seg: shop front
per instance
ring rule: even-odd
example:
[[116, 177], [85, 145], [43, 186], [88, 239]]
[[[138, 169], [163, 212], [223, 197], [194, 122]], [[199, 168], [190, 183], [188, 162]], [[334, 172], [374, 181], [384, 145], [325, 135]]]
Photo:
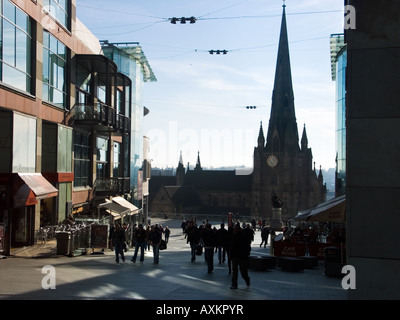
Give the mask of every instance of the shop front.
[[279, 239], [281, 241], [274, 241], [273, 250], [275, 256], [296, 257], [310, 256], [315, 257], [319, 260], [325, 260], [326, 248], [332, 247], [340, 249], [342, 260], [345, 260], [345, 233], [344, 228], [346, 217], [345, 206], [345, 195], [343, 195], [320, 204], [314, 208], [300, 211], [294, 220], [298, 223], [296, 227], [289, 230]]
[[40, 207], [43, 200], [52, 198], [58, 196], [58, 190], [39, 173], [14, 173], [12, 174], [2, 174], [1, 180], [5, 182], [2, 194], [2, 205], [3, 207], [1, 219], [2, 229], [2, 249], [5, 255], [10, 255], [11, 248], [24, 246], [33, 245], [35, 240], [35, 230], [38, 229], [40, 221]]

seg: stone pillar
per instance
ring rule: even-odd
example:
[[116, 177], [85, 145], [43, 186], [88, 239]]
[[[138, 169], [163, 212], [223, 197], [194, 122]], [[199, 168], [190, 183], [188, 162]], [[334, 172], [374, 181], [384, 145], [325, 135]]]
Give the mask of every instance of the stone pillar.
[[272, 208], [272, 219], [270, 223], [270, 227], [276, 229], [280, 228], [279, 229], [283, 227], [283, 224], [281, 216], [282, 212], [282, 208]]

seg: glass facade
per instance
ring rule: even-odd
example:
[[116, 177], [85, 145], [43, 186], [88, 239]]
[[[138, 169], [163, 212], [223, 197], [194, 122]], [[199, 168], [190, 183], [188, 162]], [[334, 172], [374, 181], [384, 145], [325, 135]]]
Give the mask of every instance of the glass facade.
[[[140, 46], [124, 46], [118, 47], [114, 45], [110, 46], [103, 46], [104, 55], [114, 61], [118, 67], [119, 72], [123, 73], [132, 80], [131, 105], [130, 116], [128, 110], [124, 110], [131, 119], [130, 146], [124, 148], [125, 152], [124, 157], [129, 157], [130, 168], [124, 168], [124, 176], [130, 170], [130, 187], [133, 192], [133, 199], [138, 201], [137, 196], [138, 175], [143, 163], [143, 129], [142, 125], [143, 117], [143, 108], [142, 95], [144, 82], [149, 81], [155, 81], [156, 79], [149, 66], [145, 58]], [[126, 102], [129, 97], [125, 96]]]
[[67, 47], [64, 45], [48, 32], [44, 30], [43, 35], [43, 78], [42, 76], [43, 84], [43, 95], [42, 99], [64, 109], [66, 104], [67, 88], [66, 82], [67, 60]]
[[25, 92], [32, 93], [32, 69], [31, 65], [32, 47], [32, 40], [31, 21], [28, 15], [23, 12], [8, 0], [0, 0], [0, 80], [5, 83]]
[[[143, 137], [141, 125], [141, 116], [143, 112], [140, 107], [141, 103], [141, 95], [140, 95], [142, 83], [140, 70], [140, 66], [133, 57], [116, 47], [112, 46], [113, 47], [104, 47], [103, 50], [105, 55], [116, 63], [119, 71], [129, 77], [132, 81], [131, 114], [126, 113], [131, 119], [131, 140], [129, 149], [131, 150], [129, 155], [130, 159], [128, 163], [130, 163], [130, 189], [134, 190], [137, 185], [137, 176], [138, 172], [141, 167], [142, 152], [141, 148], [142, 144], [142, 137]], [[128, 170], [124, 170], [125, 173]]]
[[346, 47], [343, 47], [341, 51], [339, 51], [337, 56], [336, 71], [336, 153], [336, 161], [337, 165], [336, 170], [336, 196], [344, 194], [346, 185], [346, 125], [345, 127], [346, 111], [345, 99], [346, 91], [346, 85], [345, 81], [346, 77], [347, 55]]

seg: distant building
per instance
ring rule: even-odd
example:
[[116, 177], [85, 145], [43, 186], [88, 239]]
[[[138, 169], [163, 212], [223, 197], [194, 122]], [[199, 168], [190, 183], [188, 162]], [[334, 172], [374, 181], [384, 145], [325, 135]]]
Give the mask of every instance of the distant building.
[[285, 7], [284, 4], [282, 19], [271, 111], [267, 135], [264, 136], [262, 123], [260, 127], [257, 145], [254, 150], [254, 163], [253, 172], [248, 175], [242, 175], [232, 170], [228, 171], [218, 170], [204, 170], [201, 165], [199, 154], [194, 170], [185, 170], [181, 154], [175, 177], [153, 177], [150, 186], [150, 212], [171, 212], [209, 214], [226, 214], [230, 211], [234, 214], [272, 218], [272, 197], [276, 192], [283, 202], [282, 213], [282, 219], [287, 220], [297, 215], [298, 211], [314, 206], [326, 200], [326, 187], [323, 183], [322, 169], [318, 174], [312, 160], [312, 153], [309, 147], [305, 126], [303, 130], [300, 145], [295, 113], [286, 22]]

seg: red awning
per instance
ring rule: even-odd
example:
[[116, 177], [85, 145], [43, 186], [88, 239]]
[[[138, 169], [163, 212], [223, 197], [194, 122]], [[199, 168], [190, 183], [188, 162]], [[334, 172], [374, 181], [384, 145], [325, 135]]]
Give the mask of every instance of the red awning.
[[17, 173], [18, 179], [17, 177], [14, 183], [14, 207], [20, 207], [32, 205], [37, 204], [37, 201], [43, 199], [58, 196], [58, 190], [39, 173]]

